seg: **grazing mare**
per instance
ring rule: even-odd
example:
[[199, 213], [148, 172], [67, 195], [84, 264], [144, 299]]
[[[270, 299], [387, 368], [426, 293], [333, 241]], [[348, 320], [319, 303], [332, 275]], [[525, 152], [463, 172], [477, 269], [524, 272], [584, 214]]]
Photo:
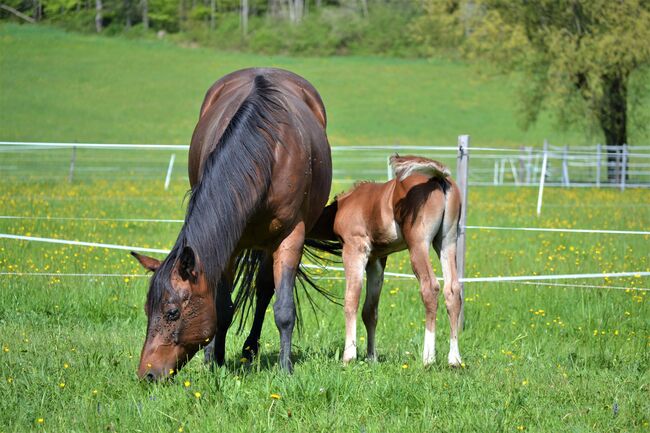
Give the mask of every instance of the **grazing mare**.
[[455, 366], [461, 363], [458, 342], [459, 316], [462, 302], [456, 264], [456, 250], [461, 203], [460, 193], [447, 168], [438, 162], [420, 157], [395, 155], [389, 159], [396, 178], [383, 184], [367, 182], [358, 184], [350, 191], [339, 196], [325, 209], [311, 235], [323, 239], [339, 239], [342, 243], [342, 250], [346, 281], [345, 298], [346, 338], [343, 359], [347, 363], [357, 357], [356, 321], [364, 270], [367, 275], [366, 295], [362, 316], [367, 332], [367, 355], [370, 360], [376, 360], [375, 333], [378, 317], [378, 304], [383, 282], [387, 256], [393, 253], [408, 249], [413, 270], [420, 284], [420, 291], [426, 314], [423, 360], [425, 366], [435, 361], [435, 326], [438, 296], [440, 288], [429, 259], [429, 249], [432, 244], [441, 261], [444, 283], [444, 294], [451, 327], [448, 363]]
[[[290, 350], [296, 314], [293, 293], [305, 237], [322, 212], [330, 193], [332, 172], [330, 148], [326, 135], [326, 114], [320, 95], [309, 82], [291, 72], [275, 69], [245, 69], [227, 75], [216, 82], [207, 92], [192, 139], [189, 154], [189, 176], [191, 188], [184, 224], [170, 253], [163, 261], [132, 253], [146, 269], [153, 271], [145, 307], [148, 320], [146, 337], [141, 354], [138, 375], [149, 380], [164, 378], [177, 372], [197, 351], [215, 337], [214, 356], [218, 365], [224, 362], [226, 333], [231, 324], [234, 312], [250, 303], [255, 293], [251, 288], [255, 279], [257, 306], [252, 329], [244, 346], [244, 356], [252, 356], [256, 353], [264, 314], [272, 295], [277, 294], [274, 306], [275, 321], [280, 333], [279, 363], [284, 370], [291, 371]], [[240, 288], [234, 304], [230, 295], [236, 284]]]

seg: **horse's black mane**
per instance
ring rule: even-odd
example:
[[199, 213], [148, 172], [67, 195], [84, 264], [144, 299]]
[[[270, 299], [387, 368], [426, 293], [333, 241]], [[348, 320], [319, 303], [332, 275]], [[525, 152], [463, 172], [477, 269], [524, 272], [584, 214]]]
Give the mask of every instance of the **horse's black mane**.
[[239, 241], [250, 217], [255, 211], [269, 188], [274, 160], [274, 146], [278, 142], [277, 123], [283, 121], [286, 113], [279, 99], [279, 93], [264, 76], [258, 75], [249, 94], [242, 103], [204, 164], [201, 179], [191, 191], [184, 223], [173, 248], [152, 278], [147, 300], [148, 311], [154, 311], [159, 308], [165, 292], [172, 292], [170, 275], [185, 246], [191, 247], [199, 258], [211, 258], [202, 262], [206, 278], [214, 291], [222, 273]]

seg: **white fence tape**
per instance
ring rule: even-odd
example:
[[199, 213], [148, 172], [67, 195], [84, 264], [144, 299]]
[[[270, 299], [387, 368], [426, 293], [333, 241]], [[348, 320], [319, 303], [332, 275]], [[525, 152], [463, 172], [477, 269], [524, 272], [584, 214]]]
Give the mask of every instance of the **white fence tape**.
[[[560, 228], [518, 227], [488, 226], [465, 226], [466, 229], [491, 230], [514, 231], [549, 232], [572, 233], [580, 233], [611, 234], [634, 235], [650, 235], [650, 231], [609, 230], [605, 229], [582, 229]], [[75, 221], [94, 221], [117, 222], [135, 222], [158, 223], [184, 223], [183, 219], [162, 219], [130, 218], [74, 217], [27, 216], [7, 215], [0, 215], [0, 220], [5, 219], [30, 220]]]
[[[43, 277], [81, 277], [90, 278], [105, 277], [128, 278], [149, 278], [151, 274], [127, 274], [105, 273], [71, 273], [49, 272], [0, 272], [0, 276], [17, 276], [22, 277], [26, 276]], [[589, 289], [593, 288], [602, 289], [633, 291], [650, 291], [650, 288], [642, 287], [620, 286], [591, 285], [585, 284], [576, 284], [524, 281], [520, 282], [508, 281], [514, 283], [525, 285], [562, 287], [573, 288], [585, 288]], [[325, 280], [344, 281], [346, 277], [318, 276], [312, 277], [319, 280]]]
[[[602, 273], [578, 274], [548, 275], [512, 276], [480, 277], [472, 278], [464, 278], [460, 281], [471, 283], [476, 282], [498, 282], [521, 281], [534, 281], [553, 280], [576, 279], [609, 278], [650, 276], [650, 272], [636, 271], [634, 272]], [[60, 239], [6, 234], [0, 234], [0, 238], [28, 241], [62, 244], [90, 247], [135, 251], [149, 252], [167, 254], [171, 250], [163, 249], [145, 248], [112, 244], [87, 242]], [[308, 264], [303, 264], [306, 268], [326, 270], [343, 272], [344, 268], [338, 267], [323, 266]], [[385, 272], [386, 276], [402, 278], [416, 278], [411, 274]]]

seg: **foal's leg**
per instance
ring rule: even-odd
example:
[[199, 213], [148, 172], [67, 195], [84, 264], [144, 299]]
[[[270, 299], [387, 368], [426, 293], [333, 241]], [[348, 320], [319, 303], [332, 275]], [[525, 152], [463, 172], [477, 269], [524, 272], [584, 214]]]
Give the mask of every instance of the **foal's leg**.
[[448, 357], [448, 364], [454, 366], [458, 366], [462, 363], [459, 351], [458, 342], [459, 318], [462, 304], [460, 284], [458, 278], [456, 260], [456, 241], [455, 236], [448, 236], [453, 238], [453, 242], [447, 238], [443, 239], [440, 257], [444, 280], [444, 288], [443, 290], [450, 323], [450, 349]]
[[425, 333], [423, 349], [423, 361], [424, 365], [429, 365], [435, 361], [435, 340], [436, 318], [440, 285], [433, 271], [429, 257], [429, 244], [425, 239], [421, 239], [409, 245], [409, 250], [412, 268], [415, 275], [419, 281], [421, 297], [425, 308]]
[[345, 242], [343, 249], [342, 256], [345, 270], [346, 284], [344, 308], [346, 323], [346, 337], [343, 358], [343, 362], [347, 363], [355, 359], [357, 355], [356, 326], [356, 321], [360, 295], [362, 286], [364, 270], [368, 261], [368, 248], [364, 242]]
[[384, 278], [384, 271], [386, 264], [386, 257], [370, 261], [366, 267], [367, 283], [366, 296], [362, 312], [362, 316], [367, 332], [367, 357], [369, 361], [377, 361], [377, 356], [375, 346], [375, 332], [378, 319], [378, 305]]
[[293, 230], [280, 244], [273, 254], [273, 273], [276, 291], [276, 300], [274, 304], [275, 323], [280, 333], [280, 346], [279, 361], [281, 369], [291, 373], [293, 368], [290, 358], [292, 334], [295, 323], [296, 313], [294, 299], [294, 293], [295, 280], [302, 253], [305, 236], [305, 229], [304, 222], [299, 222]]
[[256, 282], [256, 304], [253, 323], [249, 334], [242, 348], [242, 358], [246, 358], [250, 362], [258, 354], [259, 348], [259, 340], [265, 316], [266, 310], [274, 293], [273, 266], [271, 255], [266, 255], [258, 271]]

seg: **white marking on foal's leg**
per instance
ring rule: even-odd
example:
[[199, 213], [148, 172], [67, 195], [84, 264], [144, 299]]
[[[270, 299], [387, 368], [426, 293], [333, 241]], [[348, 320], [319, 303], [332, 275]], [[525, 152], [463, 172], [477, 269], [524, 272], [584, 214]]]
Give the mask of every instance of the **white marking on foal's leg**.
[[450, 349], [449, 353], [448, 360], [449, 365], [454, 366], [460, 366], [462, 362], [461, 357], [459, 351], [458, 342], [458, 338], [450, 338]]
[[346, 363], [356, 359], [357, 355], [356, 323], [359, 300], [363, 279], [363, 275], [368, 259], [367, 253], [364, 253], [362, 248], [356, 247], [350, 243], [343, 251], [343, 259], [346, 277], [346, 287], [344, 305], [344, 309], [346, 321], [346, 339], [343, 357], [343, 362]]
[[425, 328], [424, 346], [423, 353], [423, 362], [425, 366], [429, 365], [435, 362], [435, 330], [431, 331]]
[[348, 363], [356, 359], [357, 355], [356, 330], [356, 317], [353, 319], [347, 318], [346, 329], [346, 338], [344, 351], [343, 358], [343, 363]]

